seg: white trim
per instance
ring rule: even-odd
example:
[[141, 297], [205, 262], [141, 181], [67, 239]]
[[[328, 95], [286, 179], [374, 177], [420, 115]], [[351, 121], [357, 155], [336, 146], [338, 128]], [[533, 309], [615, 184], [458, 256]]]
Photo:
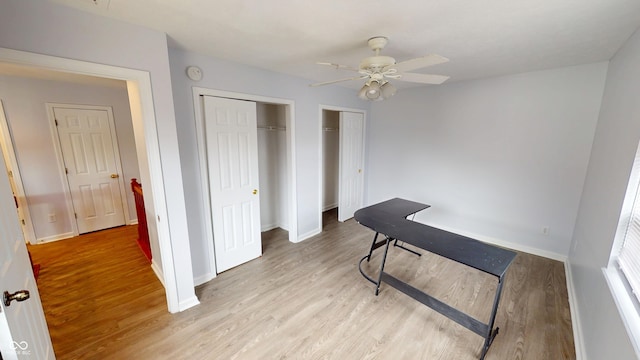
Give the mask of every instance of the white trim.
[[[350, 108], [330, 105], [320, 104], [319, 107], [318, 127], [319, 141], [319, 155], [318, 170], [319, 178], [318, 201], [318, 210], [319, 208], [318, 220], [319, 232], [322, 232], [323, 227], [322, 223], [323, 203], [324, 180], [323, 163], [324, 159], [323, 138], [323, 110], [339, 112], [344, 112], [363, 113], [363, 134], [362, 142], [363, 140], [362, 157], [363, 175], [362, 198], [364, 203], [364, 176], [366, 176], [365, 162], [366, 158], [365, 156], [366, 150], [366, 135], [367, 111], [363, 109]], [[313, 233], [318, 230], [314, 230], [306, 234]], [[313, 235], [305, 237], [305, 239], [313, 236]], [[340, 181], [338, 185], [340, 188]]]
[[[148, 166], [153, 186], [151, 191], [154, 201], [156, 214], [164, 221], [158, 222], [158, 237], [160, 245], [163, 273], [169, 281], [164, 282], [168, 308], [170, 312], [180, 311], [180, 307], [173, 258], [172, 243], [168, 225], [164, 181], [162, 172], [154, 105], [153, 100], [150, 74], [146, 71], [125, 68], [57, 57], [8, 49], [0, 47], [0, 62], [28, 65], [55, 71], [102, 77], [127, 81], [127, 88], [130, 94], [136, 90], [139, 95], [139, 103], [130, 106], [138, 106], [141, 116], [139, 120], [143, 122], [145, 143], [148, 159]], [[139, 164], [140, 167], [146, 164]]]
[[210, 96], [258, 102], [281, 105], [285, 105], [287, 156], [287, 165], [289, 181], [288, 195], [289, 199], [289, 241], [294, 243], [299, 241], [297, 233], [297, 198], [295, 134], [295, 104], [293, 100], [270, 97], [198, 87], [192, 87], [196, 129], [196, 138], [200, 168], [200, 178], [202, 194], [202, 208], [204, 216], [204, 233], [207, 239], [210, 273], [215, 274], [215, 254], [213, 240], [213, 226], [211, 218], [211, 212], [208, 174], [207, 169], [206, 141], [204, 129], [204, 109], [200, 96]]
[[430, 226], [478, 240], [487, 243], [506, 248], [527, 253], [566, 263], [568, 257], [566, 255], [531, 247], [520, 244], [507, 241], [500, 239], [474, 233], [442, 225], [429, 222], [423, 222]]
[[322, 212], [325, 212], [329, 210], [334, 209], [338, 207], [338, 204], [336, 203], [335, 203], [325, 206], [322, 207]]
[[165, 284], [162, 272], [162, 268], [160, 264], [159, 266], [155, 258], [153, 258], [151, 262], [151, 267], [156, 276], [163, 286], [164, 287], [166, 287]]
[[625, 328], [636, 355], [640, 360], [640, 315], [636, 307], [633, 302], [635, 300], [629, 289], [625, 285], [624, 275], [617, 269], [615, 265], [611, 264], [607, 267], [601, 269], [605, 278]]
[[280, 225], [276, 223], [271, 223], [273, 224], [261, 224], [261, 230], [259, 231], [264, 232], [269, 231], [280, 227]]
[[571, 264], [566, 261], [564, 263], [566, 282], [568, 293], [568, 298], [571, 317], [576, 356], [576, 360], [580, 360], [584, 359], [584, 354], [586, 354], [581, 321], [579, 315], [577, 298], [572, 275]]
[[215, 278], [216, 276], [215, 272], [208, 272], [208, 273], [198, 276], [194, 278], [194, 285], [197, 286], [201, 285]]
[[306, 240], [315, 236], [321, 233], [322, 231], [323, 230], [317, 228], [304, 234], [299, 235], [298, 242], [300, 242]]
[[66, 233], [58, 234], [46, 237], [36, 239], [36, 243], [34, 245], [42, 244], [57, 241], [71, 238], [75, 236], [77, 236], [72, 232], [68, 232]]
[[[116, 170], [117, 174], [123, 174], [118, 141], [115, 129], [115, 121], [112, 108], [111, 106], [104, 106], [86, 105], [63, 103], [51, 103], [47, 102], [45, 104], [49, 122], [54, 149], [58, 163], [59, 174], [63, 188], [67, 209], [67, 217], [69, 218], [71, 227], [75, 236], [79, 235], [77, 220], [74, 216], [73, 200], [71, 195], [71, 191], [68, 178], [65, 172], [64, 158], [60, 142], [60, 137], [58, 128], [55, 124], [55, 108], [64, 108], [86, 110], [91, 110], [106, 111], [109, 123]], [[129, 218], [128, 204], [123, 176], [118, 177], [119, 190], [123, 213], [123, 225], [126, 225]], [[97, 231], [102, 229], [93, 229]]]
[[7, 166], [8, 165], [12, 172], [13, 179], [12, 181], [15, 187], [17, 201], [20, 208], [24, 223], [21, 226], [23, 230], [26, 241], [34, 245], [37, 241], [30, 213], [28, 202], [26, 197], [21, 175], [16, 156], [15, 151], [8, 124], [4, 110], [2, 101], [0, 98], [0, 141], [3, 148], [5, 156], [8, 160]]

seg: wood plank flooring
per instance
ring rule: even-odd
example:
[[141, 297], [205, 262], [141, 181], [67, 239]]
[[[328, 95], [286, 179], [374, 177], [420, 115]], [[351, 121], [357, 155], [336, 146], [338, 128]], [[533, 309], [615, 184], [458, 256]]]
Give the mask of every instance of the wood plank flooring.
[[[297, 244], [289, 243], [286, 232], [278, 229], [263, 234], [263, 257], [225, 272], [195, 290], [202, 304], [179, 314], [168, 314], [163, 289], [135, 242], [136, 227], [125, 227], [103, 231], [68, 240], [30, 247], [34, 261], [42, 264], [39, 287], [57, 359], [431, 359], [478, 359], [483, 342], [482, 338], [385, 284], [379, 296], [374, 296], [374, 286], [358, 274], [358, 260], [367, 253], [373, 233], [352, 220], [338, 224], [335, 212], [327, 212], [323, 234]], [[500, 331], [487, 355], [486, 359], [575, 359], [574, 346], [563, 263], [519, 252], [508, 273], [496, 321]], [[429, 253], [419, 257], [399, 249], [391, 249], [385, 271], [484, 321], [488, 320], [496, 284], [495, 278]], [[381, 254], [376, 254], [364, 269], [371, 274], [377, 273]]]

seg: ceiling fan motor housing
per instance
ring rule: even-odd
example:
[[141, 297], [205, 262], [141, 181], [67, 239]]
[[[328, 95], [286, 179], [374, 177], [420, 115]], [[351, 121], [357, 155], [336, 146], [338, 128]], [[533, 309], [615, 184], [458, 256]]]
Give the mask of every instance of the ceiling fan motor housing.
[[360, 70], [372, 70], [376, 69], [381, 70], [384, 68], [395, 64], [396, 62], [394, 58], [389, 56], [383, 56], [379, 55], [377, 56], [367, 57], [361, 61], [360, 66]]

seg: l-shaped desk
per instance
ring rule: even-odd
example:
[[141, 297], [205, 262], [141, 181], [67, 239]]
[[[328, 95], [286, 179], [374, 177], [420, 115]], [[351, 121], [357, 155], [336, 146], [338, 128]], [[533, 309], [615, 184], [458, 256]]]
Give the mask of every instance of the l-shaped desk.
[[[376, 232], [369, 253], [360, 260], [359, 270], [365, 278], [376, 285], [375, 295], [378, 295], [380, 286], [383, 281], [395, 288], [479, 335], [485, 339], [480, 359], [484, 358], [490, 346], [498, 332], [498, 328], [493, 329], [506, 271], [516, 256], [515, 252], [484, 243], [464, 236], [452, 233], [407, 219], [410, 216], [431, 206], [398, 198], [394, 198], [356, 211], [354, 217], [357, 222]], [[398, 240], [492, 275], [498, 278], [498, 283], [489, 322], [485, 324], [463, 312], [448, 305], [385, 272], [384, 268], [390, 243], [420, 256], [417, 252], [397, 244]], [[384, 245], [385, 248], [377, 280], [367, 275], [362, 269], [362, 263], [365, 259], [369, 261], [374, 250]], [[383, 240], [377, 241], [379, 233], [385, 236]]]

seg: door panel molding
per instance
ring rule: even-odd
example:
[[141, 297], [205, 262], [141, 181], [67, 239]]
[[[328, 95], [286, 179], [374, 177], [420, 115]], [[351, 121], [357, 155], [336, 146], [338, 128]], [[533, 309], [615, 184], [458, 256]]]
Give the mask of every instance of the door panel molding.
[[[122, 175], [123, 173], [117, 137], [115, 130], [115, 124], [112, 107], [108, 106], [83, 105], [79, 104], [51, 103], [46, 103], [47, 113], [58, 166], [60, 179], [63, 185], [67, 213], [67, 217], [72, 230], [73, 236], [79, 236], [80, 230], [75, 215], [72, 193], [66, 172], [62, 146], [60, 142], [60, 135], [58, 126], [56, 126], [55, 108], [104, 111], [107, 113], [112, 142], [112, 149], [115, 162], [115, 170], [117, 174]], [[123, 176], [121, 176], [117, 178], [118, 188], [118, 193], [120, 198], [125, 224], [130, 217], [129, 214], [125, 187]], [[84, 202], [90, 200], [83, 197]]]
[[260, 226], [260, 199], [256, 191], [259, 185], [256, 102], [206, 96], [203, 99], [205, 110], [205, 123], [208, 163], [207, 172], [209, 176], [210, 205], [212, 210], [216, 272], [219, 273], [259, 257], [262, 253]]

